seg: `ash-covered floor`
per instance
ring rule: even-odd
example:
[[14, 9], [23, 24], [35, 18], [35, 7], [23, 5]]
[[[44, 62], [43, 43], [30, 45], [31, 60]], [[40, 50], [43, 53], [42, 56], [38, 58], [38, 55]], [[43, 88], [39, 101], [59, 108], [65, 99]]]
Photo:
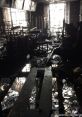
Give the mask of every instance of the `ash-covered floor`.
[[[74, 85], [69, 81], [66, 79], [61, 79], [61, 81], [59, 81], [57, 77], [53, 76], [52, 73], [51, 66], [44, 68], [35, 68], [37, 67], [32, 68], [30, 73], [29, 73], [27, 77], [17, 77], [13, 82], [11, 87], [9, 89], [7, 94], [6, 92], [6, 96], [3, 99], [1, 103], [4, 117], [13, 117], [18, 116], [22, 117], [28, 115], [26, 116], [32, 117], [30, 116], [37, 117], [50, 117], [69, 116], [78, 116], [80, 113], [80, 117], [81, 116], [79, 103], [77, 98], [76, 93], [74, 89]], [[4, 79], [6, 78], [2, 78], [0, 82], [0, 94], [2, 95], [4, 92], [9, 86], [11, 82], [11, 80], [10, 78]], [[29, 71], [30, 71], [30, 64], [25, 70], [25, 66], [22, 71], [24, 72], [24, 70]], [[62, 95], [60, 94], [58, 93], [62, 93]], [[63, 108], [63, 109], [61, 108], [62, 106]], [[8, 113], [7, 111], [8, 109]], [[58, 86], [59, 85], [61, 86]]]

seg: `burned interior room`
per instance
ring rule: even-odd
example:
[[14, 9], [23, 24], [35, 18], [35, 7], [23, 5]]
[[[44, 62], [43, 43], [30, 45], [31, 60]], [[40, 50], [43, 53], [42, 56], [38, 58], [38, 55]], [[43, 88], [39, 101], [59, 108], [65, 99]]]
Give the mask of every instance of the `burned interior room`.
[[82, 0], [0, 0], [0, 117], [82, 117], [82, 59]]

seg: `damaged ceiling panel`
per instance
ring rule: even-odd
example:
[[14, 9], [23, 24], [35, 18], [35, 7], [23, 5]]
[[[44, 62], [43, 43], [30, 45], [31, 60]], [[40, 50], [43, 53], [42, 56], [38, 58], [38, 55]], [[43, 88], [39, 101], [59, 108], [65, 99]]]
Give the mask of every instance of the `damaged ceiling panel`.
[[0, 0], [0, 7], [11, 7], [15, 1], [16, 0]]
[[28, 10], [32, 9], [34, 12], [35, 8], [32, 7], [31, 9], [31, 5], [35, 4], [34, 5], [36, 8], [36, 3], [42, 2], [45, 3], [60, 2], [64, 2], [67, 1], [65, 2], [71, 1], [69, 2], [74, 1], [79, 1], [77, 0], [0, 0], [0, 7], [8, 7], [20, 9]]
[[36, 0], [0, 0], [0, 7], [7, 7], [11, 8], [9, 7], [13, 8], [25, 10], [35, 11], [36, 7]]
[[[17, 0], [0, 0], [0, 7], [14, 7]], [[18, 1], [19, 1], [19, 0]], [[20, 0], [21, 1], [21, 0]]]
[[37, 0], [37, 2], [42, 2], [46, 3], [59, 2], [68, 2], [77, 1], [79, 0]]

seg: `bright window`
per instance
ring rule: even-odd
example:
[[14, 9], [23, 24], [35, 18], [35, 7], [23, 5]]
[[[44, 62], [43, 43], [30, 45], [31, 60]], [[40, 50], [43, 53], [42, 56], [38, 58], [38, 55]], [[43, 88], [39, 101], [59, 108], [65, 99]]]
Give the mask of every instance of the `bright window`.
[[61, 31], [63, 26], [64, 13], [65, 3], [55, 3], [57, 4], [53, 3], [55, 4], [50, 4], [49, 9], [50, 7], [50, 29], [53, 34], [58, 31]]

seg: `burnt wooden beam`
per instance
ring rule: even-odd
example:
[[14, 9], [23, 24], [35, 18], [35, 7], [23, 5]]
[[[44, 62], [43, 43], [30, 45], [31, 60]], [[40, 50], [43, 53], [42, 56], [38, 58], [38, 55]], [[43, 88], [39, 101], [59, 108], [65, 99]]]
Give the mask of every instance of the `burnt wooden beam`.
[[23, 0], [22, 10], [23, 9], [24, 9], [25, 0]]
[[52, 76], [51, 67], [46, 67], [45, 70], [43, 82], [41, 94], [40, 98], [40, 102], [39, 107], [43, 116], [41, 117], [49, 117], [51, 113], [52, 107]]
[[[29, 103], [29, 99], [31, 95], [32, 89], [34, 88], [35, 84], [35, 78], [37, 73], [37, 69], [35, 67], [33, 68], [32, 68], [30, 73], [29, 74], [25, 83], [19, 95], [18, 99], [14, 105], [14, 106], [10, 112], [8, 117], [27, 117], [25, 116], [31, 117], [31, 116], [29, 116], [29, 112], [31, 112], [27, 110], [30, 109], [29, 105], [30, 107]], [[30, 114], [32, 115], [32, 113]]]

